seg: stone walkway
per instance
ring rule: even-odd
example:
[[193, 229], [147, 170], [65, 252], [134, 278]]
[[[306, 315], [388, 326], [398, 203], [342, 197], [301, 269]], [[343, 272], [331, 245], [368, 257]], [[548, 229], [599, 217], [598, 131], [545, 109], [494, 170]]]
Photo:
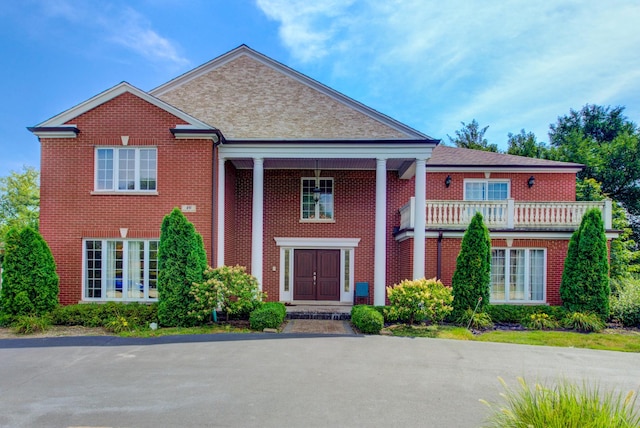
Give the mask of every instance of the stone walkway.
[[287, 324], [283, 330], [283, 333], [301, 333], [324, 334], [340, 334], [353, 335], [355, 334], [348, 321], [340, 320], [329, 320], [307, 319], [294, 319], [288, 320]]

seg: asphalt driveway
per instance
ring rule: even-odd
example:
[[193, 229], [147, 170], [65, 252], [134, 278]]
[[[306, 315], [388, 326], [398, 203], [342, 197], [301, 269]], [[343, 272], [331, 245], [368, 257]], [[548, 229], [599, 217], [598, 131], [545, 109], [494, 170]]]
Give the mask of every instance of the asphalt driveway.
[[500, 390], [498, 375], [513, 384], [518, 375], [533, 380], [546, 380], [561, 377], [581, 382], [585, 379], [596, 382], [603, 388], [625, 391], [640, 388], [640, 356], [630, 353], [444, 340], [385, 337], [379, 336], [228, 334], [222, 335], [165, 337], [153, 339], [130, 339], [109, 337], [0, 340], [0, 427], [210, 427], [349, 427], [370, 426], [475, 427], [481, 425], [487, 410], [477, 399], [497, 400]]

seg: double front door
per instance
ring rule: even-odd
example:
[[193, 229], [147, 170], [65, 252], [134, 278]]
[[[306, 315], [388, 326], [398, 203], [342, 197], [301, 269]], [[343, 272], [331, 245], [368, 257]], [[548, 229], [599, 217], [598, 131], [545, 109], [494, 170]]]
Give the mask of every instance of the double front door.
[[330, 300], [340, 301], [340, 250], [330, 250], [296, 249], [294, 252], [294, 300]]

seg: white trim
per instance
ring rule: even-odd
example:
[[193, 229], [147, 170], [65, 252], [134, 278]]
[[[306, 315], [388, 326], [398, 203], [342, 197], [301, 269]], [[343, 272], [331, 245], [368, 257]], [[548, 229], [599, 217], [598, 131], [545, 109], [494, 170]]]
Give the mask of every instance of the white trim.
[[458, 167], [454, 165], [450, 166], [442, 167], [429, 166], [427, 163], [427, 168], [428, 172], [484, 172], [495, 173], [518, 173], [529, 174], [533, 172], [542, 173], [577, 173], [583, 170], [583, 168], [573, 167], [560, 167], [538, 166], [530, 166], [528, 165], [520, 167], [507, 166], [501, 167], [494, 165], [489, 165], [473, 167]]
[[58, 130], [54, 131], [42, 130], [36, 130], [32, 131], [34, 135], [44, 138], [76, 138], [77, 134], [76, 130], [78, 125], [71, 125], [73, 124], [66, 125], [62, 125], [55, 125], [56, 127], [63, 128], [69, 128], [69, 130]]
[[324, 248], [329, 249], [356, 248], [361, 240], [360, 238], [312, 238], [290, 237], [274, 237], [277, 247], [290, 247], [298, 249], [320, 249]]
[[[340, 303], [352, 303], [354, 294], [355, 282], [354, 283], [355, 250], [358, 246], [360, 238], [307, 238], [285, 237], [275, 237], [276, 245], [280, 248], [279, 255], [280, 259], [279, 264], [280, 268], [279, 281], [279, 301], [286, 302], [292, 302], [294, 293], [294, 268], [295, 250], [310, 249], [325, 249], [340, 250], [339, 274], [340, 278]], [[289, 291], [284, 291], [285, 273], [285, 251], [290, 251], [289, 264]], [[349, 290], [345, 291], [344, 277], [345, 253], [350, 253], [349, 262]]]
[[36, 127], [65, 126], [66, 122], [79, 116], [86, 112], [99, 106], [109, 101], [118, 96], [128, 92], [173, 115], [189, 123], [193, 128], [202, 129], [216, 129], [209, 125], [195, 118], [149, 94], [141, 90], [126, 82], [122, 82], [89, 99], [37, 125]]
[[384, 306], [385, 302], [386, 276], [386, 262], [387, 250], [386, 246], [387, 230], [387, 171], [386, 169], [387, 161], [386, 157], [381, 159], [376, 159], [376, 176], [375, 199], [375, 220], [374, 227], [375, 231], [374, 238], [374, 304], [378, 306]]
[[426, 135], [401, 123], [392, 118], [374, 110], [357, 101], [326, 86], [244, 45], [237, 48], [210, 61], [150, 91], [155, 96], [161, 96], [238, 58], [246, 56], [278, 72], [303, 84], [368, 117], [406, 135], [410, 138], [431, 138]]
[[250, 142], [223, 144], [218, 147], [220, 155], [228, 159], [261, 157], [265, 159], [274, 158], [317, 159], [319, 155], [327, 159], [346, 158], [355, 159], [362, 158], [371, 159], [375, 158], [398, 159], [404, 158], [411, 159], [419, 158], [428, 159], [436, 143], [413, 144], [401, 143], [384, 145], [369, 143], [358, 143], [357, 140], [342, 141], [338, 144], [329, 142], [309, 145], [302, 140], [297, 140], [293, 143], [272, 142], [266, 140]]
[[[508, 231], [489, 231], [491, 239], [529, 239], [552, 240], [569, 240], [575, 231], [524, 231], [520, 230]], [[443, 232], [443, 238], [461, 238], [465, 235], [465, 230], [458, 230], [454, 231], [442, 229], [437, 231], [431, 230], [426, 232], [426, 238], [438, 238], [439, 232]], [[414, 230], [406, 230], [395, 236], [396, 241], [400, 242], [414, 237]], [[605, 235], [608, 240], [616, 238], [620, 235], [616, 232], [606, 232]]]

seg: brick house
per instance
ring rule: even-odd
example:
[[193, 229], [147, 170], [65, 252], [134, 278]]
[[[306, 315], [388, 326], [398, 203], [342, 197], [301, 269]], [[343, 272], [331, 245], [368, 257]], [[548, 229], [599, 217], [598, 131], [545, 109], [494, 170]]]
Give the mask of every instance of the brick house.
[[610, 203], [575, 203], [575, 176], [581, 165], [439, 146], [439, 141], [361, 104], [243, 45], [147, 93], [124, 82], [30, 129], [41, 141], [41, 230], [55, 257], [61, 282], [60, 300], [64, 305], [84, 301], [153, 301], [157, 299], [157, 253], [161, 219], [175, 207], [180, 207], [202, 236], [211, 266], [243, 264], [255, 276], [270, 300], [289, 302], [303, 300], [353, 302], [356, 282], [367, 284], [369, 303], [385, 304], [385, 287], [406, 278], [437, 277], [450, 284], [463, 233], [473, 212], [482, 211], [492, 237], [492, 302], [560, 304], [559, 284], [569, 238], [589, 206], [602, 208], [609, 237], [613, 237]]

